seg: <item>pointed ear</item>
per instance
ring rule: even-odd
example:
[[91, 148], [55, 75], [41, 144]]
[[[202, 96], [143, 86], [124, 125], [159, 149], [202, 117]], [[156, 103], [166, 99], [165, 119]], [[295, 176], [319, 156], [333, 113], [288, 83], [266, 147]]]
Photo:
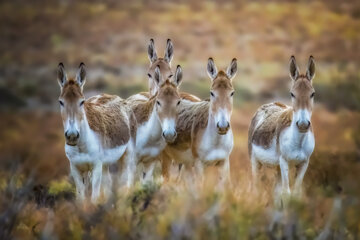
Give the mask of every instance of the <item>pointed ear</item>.
[[171, 63], [173, 56], [173, 45], [171, 40], [169, 38], [167, 41], [166, 51], [165, 49], [165, 54], [164, 58], [166, 62]]
[[85, 83], [86, 79], [86, 72], [85, 65], [84, 63], [80, 63], [79, 68], [76, 75], [76, 80], [80, 87], [82, 88]]
[[157, 55], [154, 43], [154, 40], [152, 39], [150, 39], [150, 42], [148, 48], [148, 55], [149, 59], [151, 62], [152, 63], [156, 61], [157, 59]]
[[309, 59], [307, 69], [306, 75], [309, 80], [312, 81], [315, 75], [315, 64], [313, 56], [310, 56]]
[[157, 65], [155, 69], [154, 78], [155, 81], [157, 85], [160, 85], [161, 81], [162, 83], [162, 78], [159, 65]]
[[62, 87], [63, 87], [67, 80], [67, 76], [65, 72], [65, 68], [63, 64], [64, 63], [59, 63], [58, 67], [57, 78], [58, 82], [61, 88]]
[[297, 65], [296, 66], [296, 61], [294, 56], [291, 56], [290, 61], [290, 76], [294, 81], [297, 80], [297, 79], [299, 75], [299, 69]]
[[176, 70], [174, 78], [174, 83], [175, 83], [177, 87], [179, 86], [182, 80], [183, 75], [181, 66], [179, 64], [176, 69]]
[[235, 76], [237, 72], [237, 59], [235, 58], [233, 58], [230, 64], [227, 69], [226, 73], [229, 79], [232, 80]]
[[214, 62], [212, 58], [210, 58], [208, 59], [207, 70], [208, 74], [212, 81], [213, 80], [216, 78], [218, 72]]

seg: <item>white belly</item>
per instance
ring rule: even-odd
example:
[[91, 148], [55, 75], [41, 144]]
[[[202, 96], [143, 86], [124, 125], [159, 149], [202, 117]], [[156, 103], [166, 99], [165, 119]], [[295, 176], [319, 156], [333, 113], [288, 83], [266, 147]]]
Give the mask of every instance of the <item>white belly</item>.
[[70, 162], [74, 163], [75, 164], [96, 163], [100, 162], [108, 164], [117, 162], [123, 155], [127, 147], [126, 143], [125, 145], [124, 145], [109, 149], [97, 149], [97, 151], [82, 152], [77, 146], [73, 146], [65, 145], [65, 152]]
[[279, 163], [279, 155], [276, 150], [276, 139], [274, 139], [273, 138], [272, 143], [268, 149], [264, 148], [264, 147], [253, 144], [252, 145], [252, 151], [253, 157], [263, 164], [274, 165], [280, 164]]

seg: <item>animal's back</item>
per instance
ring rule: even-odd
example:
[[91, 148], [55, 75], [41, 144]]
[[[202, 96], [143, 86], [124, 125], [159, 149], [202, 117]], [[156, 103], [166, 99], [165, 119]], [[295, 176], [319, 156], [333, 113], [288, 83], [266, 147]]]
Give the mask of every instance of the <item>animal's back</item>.
[[168, 144], [172, 147], [183, 150], [190, 148], [192, 139], [192, 133], [194, 129], [198, 130], [206, 127], [208, 118], [209, 108], [209, 102], [207, 101], [191, 102], [193, 101], [184, 100], [181, 104], [176, 125], [177, 138], [174, 143]]
[[123, 145], [127, 143], [132, 135], [134, 130], [132, 125], [136, 124], [133, 119], [133, 114], [130, 108], [123, 99], [119, 97], [114, 95], [103, 94], [101, 95], [95, 96], [88, 99], [85, 103], [85, 107], [87, 119], [89, 124], [90, 128], [101, 136], [103, 141], [104, 146], [110, 148]]
[[274, 137], [278, 137], [279, 131], [281, 131], [283, 127], [289, 125], [291, 121], [291, 116], [292, 108], [281, 103], [276, 102], [263, 105], [259, 108], [252, 119], [249, 129], [248, 136], [248, 152], [250, 157], [252, 153], [252, 144], [258, 145], [265, 149], [269, 148], [274, 138]]

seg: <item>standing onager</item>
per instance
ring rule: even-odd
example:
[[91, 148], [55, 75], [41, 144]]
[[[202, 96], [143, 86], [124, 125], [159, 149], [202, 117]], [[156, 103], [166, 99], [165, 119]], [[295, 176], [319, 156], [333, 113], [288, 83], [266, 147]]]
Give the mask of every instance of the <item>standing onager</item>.
[[132, 184], [135, 165], [133, 158], [136, 138], [136, 120], [133, 113], [120, 97], [105, 94], [92, 97], [86, 100], [83, 94], [83, 88], [86, 78], [85, 64], [81, 63], [75, 79], [68, 79], [65, 72], [64, 66], [61, 62], [58, 67], [58, 81], [61, 89], [61, 93], [59, 99], [66, 143], [65, 146], [65, 152], [70, 162], [70, 170], [75, 183], [79, 200], [85, 200], [86, 183], [90, 177], [92, 188], [91, 201], [95, 202], [98, 198], [100, 194], [100, 187], [102, 180], [103, 165], [114, 163], [121, 159], [126, 169], [124, 177], [127, 181], [128, 187]]
[[177, 135], [176, 131], [177, 111], [181, 101], [178, 91], [178, 87], [182, 79], [182, 71], [180, 66], [177, 66], [173, 82], [168, 79], [163, 80], [159, 65], [155, 69], [153, 79], [157, 86], [157, 92], [148, 100], [143, 100], [131, 98], [127, 99], [127, 102], [131, 107], [136, 117], [138, 125], [137, 127], [136, 150], [136, 163], [144, 165], [145, 169], [143, 179], [147, 181], [152, 179], [152, 173], [155, 164], [155, 160], [158, 160], [160, 154], [163, 150], [168, 142], [173, 142]]
[[290, 92], [292, 101], [292, 107], [277, 102], [264, 105], [260, 107], [253, 118], [249, 129], [248, 142], [249, 154], [251, 161], [252, 168], [253, 184], [256, 185], [259, 164], [280, 165], [282, 184], [282, 192], [290, 195], [289, 178], [289, 163], [295, 164], [297, 171], [297, 175], [295, 183], [295, 191], [300, 192], [303, 178], [308, 166], [310, 156], [314, 150], [315, 142], [311, 124], [311, 116], [313, 107], [314, 91], [312, 83], [315, 73], [315, 65], [313, 57], [310, 56], [305, 76], [300, 74], [293, 55], [290, 61], [290, 76], [292, 80], [292, 84]]
[[[152, 40], [151, 38], [148, 47], [148, 55], [150, 62], [149, 69], [147, 75], [148, 75], [149, 93], [145, 92], [140, 93], [132, 96], [131, 98], [138, 99], [148, 99], [156, 94], [158, 90], [158, 85], [155, 79], [154, 80], [156, 66], [159, 66], [160, 68], [161, 77], [164, 79], [170, 79], [173, 77], [173, 73], [171, 69], [171, 62], [173, 58], [173, 54], [174, 48], [171, 40], [168, 38], [164, 56], [163, 58], [158, 58], [153, 38]], [[186, 99], [192, 101], [201, 101], [198, 97], [187, 93], [181, 92], [179, 96], [183, 99]]]
[[233, 59], [226, 72], [222, 71], [218, 72], [216, 67], [212, 58], [208, 59], [207, 70], [212, 82], [209, 101], [193, 102], [187, 100], [183, 100], [180, 106], [177, 127], [178, 136], [174, 143], [168, 144], [165, 150], [166, 156], [175, 160], [176, 162], [184, 164], [185, 171], [191, 175], [194, 166], [202, 177], [204, 166], [211, 165], [222, 165], [222, 171], [220, 175], [222, 182], [230, 180], [230, 175], [229, 156], [233, 147], [233, 134], [230, 125], [230, 119], [232, 111], [234, 90], [232, 82], [237, 70], [237, 64], [236, 59]]

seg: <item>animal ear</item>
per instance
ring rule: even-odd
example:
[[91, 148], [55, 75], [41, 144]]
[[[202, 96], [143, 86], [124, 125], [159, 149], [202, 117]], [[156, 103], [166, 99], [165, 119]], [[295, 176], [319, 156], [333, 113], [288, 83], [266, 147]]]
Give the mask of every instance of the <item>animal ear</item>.
[[210, 58], [208, 59], [207, 70], [208, 74], [212, 81], [213, 80], [216, 78], [218, 72], [214, 62], [212, 58]]
[[57, 78], [58, 82], [61, 88], [62, 87], [63, 87], [67, 80], [67, 76], [65, 72], [65, 68], [63, 64], [64, 63], [59, 63], [58, 67]]
[[85, 83], [86, 79], [86, 72], [85, 65], [84, 63], [80, 63], [79, 68], [76, 75], [76, 80], [81, 88], [82, 88]]
[[161, 81], [162, 83], [162, 78], [160, 70], [160, 66], [158, 64], [155, 69], [154, 78], [155, 81], [157, 85], [160, 85]]
[[179, 64], [176, 69], [176, 70], [174, 78], [175, 81], [173, 82], [177, 85], [175, 86], [179, 86], [182, 80], [183, 75], [181, 66]]
[[152, 63], [156, 61], [157, 59], [157, 55], [154, 43], [154, 40], [152, 39], [150, 39], [150, 42], [148, 48], [148, 55], [149, 59]]
[[315, 73], [315, 64], [313, 56], [310, 56], [309, 59], [307, 69], [306, 75], [309, 80], [312, 81], [313, 77], [314, 79]]
[[226, 73], [229, 79], [232, 80], [235, 76], [237, 72], [237, 59], [235, 58], [233, 58], [230, 64], [227, 69]]
[[167, 41], [166, 51], [165, 49], [165, 54], [164, 58], [166, 62], [171, 63], [173, 56], [173, 45], [171, 40], [169, 38]]
[[297, 80], [297, 79], [299, 75], [299, 69], [297, 65], [296, 66], [296, 61], [294, 56], [291, 56], [290, 61], [290, 76], [294, 81]]

